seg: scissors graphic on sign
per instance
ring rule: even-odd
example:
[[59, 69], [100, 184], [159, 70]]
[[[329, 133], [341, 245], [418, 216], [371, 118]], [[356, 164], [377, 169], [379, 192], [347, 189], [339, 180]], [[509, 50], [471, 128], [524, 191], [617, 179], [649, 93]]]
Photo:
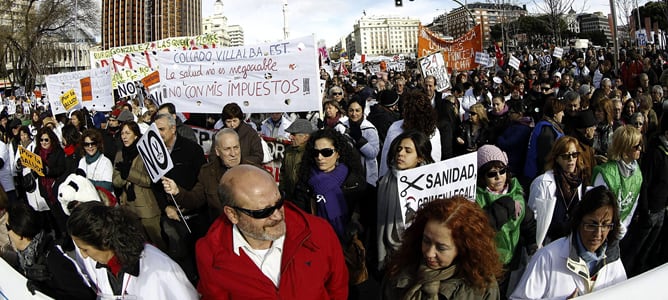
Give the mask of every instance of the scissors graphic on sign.
[[400, 179], [401, 182], [408, 184], [401, 192], [400, 195], [401, 197], [405, 197], [407, 194], [407, 190], [410, 188], [414, 188], [417, 190], [421, 191], [424, 189], [420, 187], [415, 184], [425, 175], [423, 174], [419, 176], [414, 180], [415, 181], [409, 182], [407, 176], [402, 176]]

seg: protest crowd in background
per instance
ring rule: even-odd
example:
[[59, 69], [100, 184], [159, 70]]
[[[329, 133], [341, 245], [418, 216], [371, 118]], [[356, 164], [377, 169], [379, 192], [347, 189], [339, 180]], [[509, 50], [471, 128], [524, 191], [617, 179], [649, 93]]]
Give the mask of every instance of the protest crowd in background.
[[[381, 69], [372, 73], [368, 63], [360, 72], [347, 71], [346, 66], [321, 68], [322, 111], [250, 114], [241, 103], [224, 103], [215, 114], [192, 114], [176, 111], [173, 105], [156, 105], [148, 95], [118, 99], [109, 113], [84, 109], [53, 115], [46, 100], [6, 97], [0, 117], [0, 221], [0, 250], [3, 257], [28, 279], [28, 288], [56, 298], [93, 299], [102, 294], [146, 295], [165, 288], [159, 299], [205, 298], [218, 299], [287, 295], [317, 299], [432, 299], [435, 294], [470, 299], [532, 299], [583, 295], [625, 280], [668, 262], [668, 226], [664, 226], [668, 194], [668, 54], [653, 47], [621, 49], [618, 69], [614, 68], [612, 51], [604, 48], [571, 48], [547, 65], [541, 58], [555, 50], [548, 47], [492, 54], [496, 62], [468, 70], [449, 70], [447, 88], [438, 91], [442, 78], [421, 75], [416, 61], [407, 60], [405, 70]], [[430, 211], [404, 212], [401, 207], [398, 173], [477, 152], [475, 199], [448, 196], [429, 204]], [[158, 182], [152, 182], [136, 145], [155, 123], [175, 167]], [[41, 171], [25, 166], [20, 148], [41, 158]], [[239, 165], [250, 165], [268, 170], [273, 187], [254, 169], [240, 169]], [[66, 290], [49, 283], [65, 275], [73, 288]], [[166, 268], [171, 275], [153, 282], [146, 276]], [[250, 195], [265, 199], [256, 203], [243, 198]], [[255, 275], [268, 277], [264, 280], [240, 280]], [[270, 241], [269, 246], [259, 249], [260, 241]], [[76, 203], [99, 200], [101, 205]], [[62, 254], [77, 257], [67, 261]]]

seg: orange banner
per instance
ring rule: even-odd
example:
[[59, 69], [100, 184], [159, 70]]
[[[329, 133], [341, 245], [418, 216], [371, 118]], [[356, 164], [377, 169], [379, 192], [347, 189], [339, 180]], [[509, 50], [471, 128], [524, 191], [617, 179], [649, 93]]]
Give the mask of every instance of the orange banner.
[[80, 79], [82, 101], [92, 101], [93, 99], [92, 92], [91, 79], [90, 77], [87, 77]]
[[482, 29], [481, 25], [477, 25], [462, 36], [452, 41], [447, 41], [440, 38], [428, 29], [420, 25], [418, 37], [418, 57], [422, 57], [443, 49], [444, 60], [449, 70], [455, 70], [460, 71], [474, 69], [477, 65], [475, 62], [475, 56], [476, 52], [482, 52]]

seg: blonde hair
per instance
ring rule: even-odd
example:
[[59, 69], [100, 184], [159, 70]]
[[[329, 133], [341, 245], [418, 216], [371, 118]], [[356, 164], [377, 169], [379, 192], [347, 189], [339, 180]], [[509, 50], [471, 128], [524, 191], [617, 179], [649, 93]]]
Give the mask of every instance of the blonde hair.
[[487, 117], [487, 112], [483, 104], [479, 103], [477, 103], [472, 105], [469, 109], [470, 112], [473, 112], [477, 114], [479, 118], [479, 121], [486, 126], [489, 122], [488, 115]]
[[616, 161], [622, 160], [632, 147], [636, 146], [642, 142], [642, 136], [640, 131], [636, 128], [630, 125], [626, 125], [618, 128], [613, 132], [612, 142], [608, 151], [608, 159]]

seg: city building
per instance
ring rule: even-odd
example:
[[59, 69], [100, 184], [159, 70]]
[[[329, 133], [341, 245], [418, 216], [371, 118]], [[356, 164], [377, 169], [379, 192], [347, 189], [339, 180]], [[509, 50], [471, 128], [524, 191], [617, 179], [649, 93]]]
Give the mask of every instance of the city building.
[[[214, 4], [214, 14], [203, 19], [202, 23], [203, 29], [203, 33], [208, 34], [216, 34], [218, 37], [220, 42], [220, 46], [224, 47], [235, 46], [240, 46], [244, 45], [243, 29], [241, 29], [240, 25], [227, 25], [228, 18], [224, 14], [222, 0], [217, 0]], [[233, 46], [230, 35], [230, 31], [235, 31], [235, 41]]]
[[433, 19], [432, 23], [429, 24], [424, 27], [426, 27], [431, 31], [436, 34], [441, 35], [439, 36], [444, 37], [449, 36], [448, 25], [447, 13], [443, 13]]
[[[612, 43], [612, 34], [610, 29], [609, 18], [601, 12], [596, 12], [594, 13], [583, 13], [578, 16], [580, 27], [580, 31], [583, 33], [590, 33], [603, 32], [608, 42], [608, 43]], [[601, 46], [608, 46], [606, 45], [598, 45]]]
[[475, 24], [482, 24], [482, 29], [484, 37], [483, 41], [490, 41], [490, 31], [493, 26], [500, 23], [508, 23], [513, 21], [522, 16], [527, 15], [526, 6], [518, 6], [509, 4], [481, 3], [473, 3], [453, 9], [447, 16], [448, 33], [456, 39], [466, 33], [472, 27], [471, 14], [475, 20]]
[[245, 43], [244, 31], [243, 28], [239, 25], [229, 25], [227, 28], [227, 32], [229, 36], [230, 43], [229, 45], [230, 47], [243, 46]]
[[355, 52], [356, 53], [360, 53], [357, 50], [355, 45], [356, 45], [354, 32], [350, 32], [345, 38], [346, 49], [349, 56], [350, 57], [354, 57]]
[[102, 0], [102, 48], [104, 49], [147, 42], [173, 37], [201, 35], [202, 30], [201, 17], [202, 13], [201, 6], [201, 0]]
[[[377, 16], [368, 17], [364, 16], [355, 23], [353, 29], [356, 53], [372, 55], [388, 55], [410, 53], [415, 53], [417, 50], [417, 37], [420, 20], [416, 18], [402, 17], [375, 17]], [[350, 52], [349, 55], [354, 55]]]
[[580, 33], [580, 24], [579, 24], [576, 11], [571, 7], [570, 11], [566, 14], [564, 19], [567, 26], [567, 30], [571, 32], [572, 33], [576, 34]]

